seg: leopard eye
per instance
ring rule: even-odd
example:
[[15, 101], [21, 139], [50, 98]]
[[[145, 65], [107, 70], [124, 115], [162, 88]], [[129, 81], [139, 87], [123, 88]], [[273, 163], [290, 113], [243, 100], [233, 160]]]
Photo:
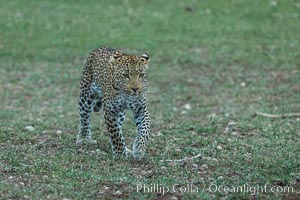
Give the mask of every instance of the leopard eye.
[[124, 73], [123, 76], [124, 78], [129, 79], [129, 74], [128, 73]]
[[139, 74], [140, 79], [141, 78], [144, 78], [145, 77], [145, 73], [143, 73]]

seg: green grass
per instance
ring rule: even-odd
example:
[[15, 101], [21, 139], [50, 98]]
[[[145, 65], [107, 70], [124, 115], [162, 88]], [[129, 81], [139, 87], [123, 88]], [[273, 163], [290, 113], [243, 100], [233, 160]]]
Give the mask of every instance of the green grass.
[[[298, 199], [300, 189], [300, 165], [299, 161], [300, 143], [300, 118], [274, 119], [252, 116], [255, 111], [278, 114], [300, 111], [300, 3], [296, 0], [277, 1], [245, 0], [217, 1], [107, 1], [29, 1], [2, 1], [0, 9], [0, 199], [91, 199], [95, 198], [166, 199], [174, 197], [181, 199], [210, 199], [214, 198], [243, 199]], [[101, 116], [93, 115], [93, 138], [98, 142], [87, 146], [79, 152], [75, 145], [79, 119], [78, 108], [79, 83], [83, 62], [92, 49], [106, 45], [134, 54], [150, 53], [151, 59], [149, 73], [150, 107], [153, 126], [151, 141], [146, 158], [142, 161], [126, 160], [113, 160], [107, 132]], [[209, 191], [209, 186], [234, 187], [245, 185], [252, 186], [294, 187], [294, 192], [279, 193], [271, 192], [253, 195], [249, 192], [227, 193]], [[137, 184], [153, 185], [158, 184], [165, 187], [194, 185], [200, 191], [180, 193], [179, 189], [165, 194], [136, 192]], [[127, 143], [131, 145], [135, 135], [132, 115], [128, 112], [124, 131]], [[160, 160], [175, 159], [194, 156], [200, 153], [205, 157], [183, 164], [174, 165]], [[34, 126], [35, 130], [31, 132], [25, 130], [25, 126]], [[183, 107], [189, 103], [193, 109], [187, 110]]]

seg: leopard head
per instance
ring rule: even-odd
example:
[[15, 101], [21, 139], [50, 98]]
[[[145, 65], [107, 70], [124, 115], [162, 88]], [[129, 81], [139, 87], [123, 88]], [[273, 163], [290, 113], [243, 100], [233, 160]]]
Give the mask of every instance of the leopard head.
[[145, 53], [141, 56], [127, 55], [121, 52], [117, 51], [111, 57], [110, 62], [113, 69], [113, 86], [116, 90], [120, 90], [128, 95], [139, 95], [146, 91], [146, 73], [150, 59], [149, 55]]

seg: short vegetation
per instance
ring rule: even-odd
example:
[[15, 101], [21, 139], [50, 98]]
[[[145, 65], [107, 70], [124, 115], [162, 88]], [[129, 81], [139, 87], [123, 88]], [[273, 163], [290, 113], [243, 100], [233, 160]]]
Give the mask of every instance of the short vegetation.
[[[186, 1], [151, 1], [147, 0], [135, 1], [69, 1], [25, 1], [1, 1], [0, 12], [0, 199], [110, 199], [122, 198], [137, 199], [299, 199], [300, 177], [300, 117], [274, 118], [252, 115], [256, 112], [275, 114], [295, 113], [300, 111], [300, 3], [296, 0], [278, 1], [274, 0]], [[92, 120], [93, 143], [78, 149], [75, 144], [79, 126], [79, 115], [78, 108], [80, 76], [85, 59], [90, 51], [101, 46], [108, 46], [136, 55], [148, 52], [151, 58], [148, 77], [152, 134], [147, 154], [142, 161], [113, 159], [107, 131], [103, 119], [103, 114], [93, 113]], [[125, 121], [124, 134], [130, 147], [136, 134], [130, 111]], [[249, 191], [233, 191], [238, 187], [243, 187]], [[253, 189], [266, 186], [267, 191]], [[278, 191], [269, 191], [274, 186]], [[189, 159], [200, 154], [199, 158]]]

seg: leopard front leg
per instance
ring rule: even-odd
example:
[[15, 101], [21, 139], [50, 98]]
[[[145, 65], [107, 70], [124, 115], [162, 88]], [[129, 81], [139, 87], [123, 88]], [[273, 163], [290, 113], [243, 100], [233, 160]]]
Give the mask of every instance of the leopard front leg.
[[107, 126], [108, 131], [110, 135], [110, 141], [112, 149], [113, 155], [116, 158], [120, 156], [122, 157], [126, 157], [127, 159], [127, 150], [124, 137], [123, 138], [122, 131], [122, 126], [125, 116], [124, 112], [114, 111], [113, 111], [106, 109], [105, 112], [104, 116], [105, 118], [105, 122]]
[[150, 117], [147, 104], [144, 102], [145, 103], [138, 104], [138, 106], [134, 108], [133, 107], [134, 117], [135, 123], [138, 130], [137, 136], [133, 144], [132, 154], [135, 159], [139, 159], [139, 160], [143, 158], [145, 154], [147, 145], [150, 135]]

